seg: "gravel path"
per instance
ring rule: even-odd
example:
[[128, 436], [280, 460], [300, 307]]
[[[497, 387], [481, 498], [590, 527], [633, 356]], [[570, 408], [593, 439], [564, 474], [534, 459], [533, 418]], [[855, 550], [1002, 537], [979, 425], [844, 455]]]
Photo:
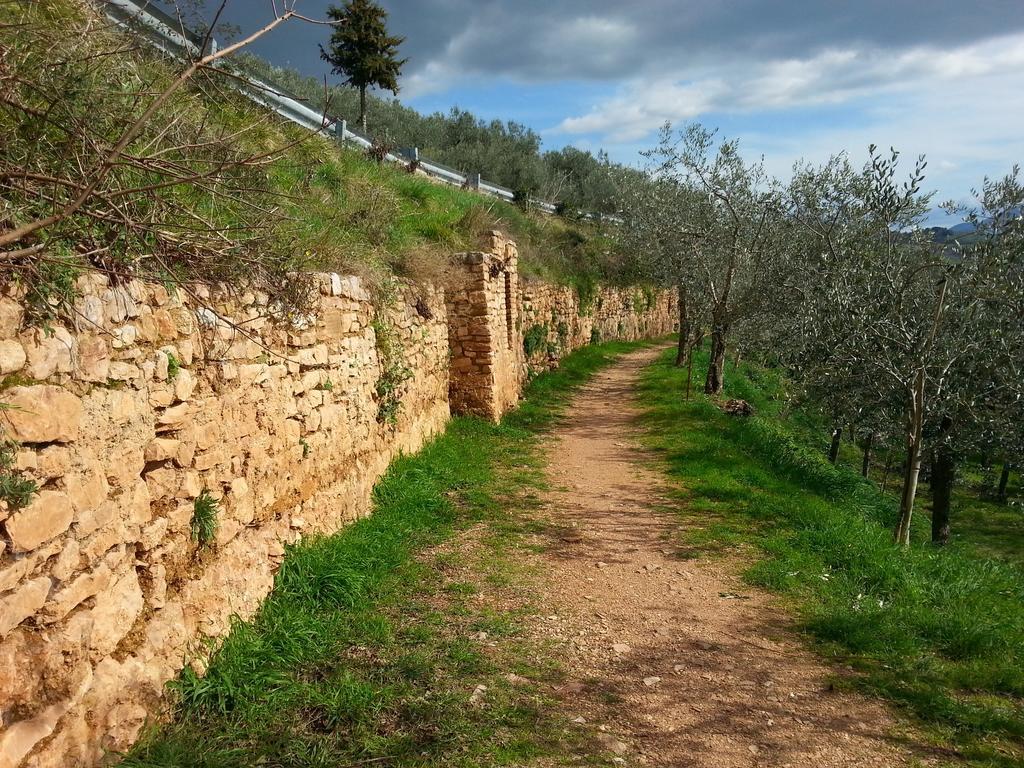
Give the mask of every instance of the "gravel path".
[[577, 396], [554, 436], [547, 471], [553, 490], [547, 494], [547, 517], [552, 529], [543, 558], [540, 603], [545, 613], [537, 619], [535, 634], [555, 640], [563, 648], [571, 681], [559, 691], [571, 713], [600, 728], [602, 744], [617, 755], [616, 763], [668, 766], [770, 767], [895, 766], [908, 764], [912, 747], [897, 735], [896, 721], [879, 702], [832, 690], [827, 681], [831, 670], [803, 647], [772, 598], [742, 584], [737, 576], [741, 563], [709, 558], [687, 561], [675, 556], [671, 539], [681, 520], [661, 510], [663, 481], [636, 445], [636, 378], [660, 350], [645, 350], [625, 356], [617, 365], [597, 375]]

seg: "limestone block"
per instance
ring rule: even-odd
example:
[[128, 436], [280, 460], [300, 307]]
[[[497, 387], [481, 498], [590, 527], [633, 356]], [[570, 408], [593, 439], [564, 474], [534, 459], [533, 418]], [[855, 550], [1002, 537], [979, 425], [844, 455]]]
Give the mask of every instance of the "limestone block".
[[17, 335], [22, 323], [24, 311], [22, 305], [8, 297], [0, 297], [0, 339], [12, 339]]
[[178, 326], [172, 314], [169, 310], [161, 308], [154, 311], [152, 316], [158, 338], [162, 340], [172, 340], [176, 338], [178, 334]]
[[191, 398], [196, 386], [196, 379], [188, 369], [180, 368], [173, 382], [175, 399], [179, 401], [187, 401]]
[[110, 345], [115, 349], [121, 349], [133, 346], [139, 338], [139, 331], [135, 324], [129, 324], [118, 327], [114, 331], [114, 337]]
[[269, 381], [269, 366], [265, 364], [243, 364], [238, 366], [238, 381], [241, 386], [256, 386], [261, 385]]
[[179, 356], [180, 362], [184, 365], [192, 365], [194, 361], [195, 349], [193, 342], [190, 340], [185, 340], [178, 343], [177, 347], [179, 352]]
[[77, 341], [66, 329], [59, 327], [49, 334], [37, 328], [21, 338], [23, 339], [28, 361], [27, 374], [34, 379], [43, 380], [58, 372], [67, 373], [73, 371], [73, 362], [77, 354]]
[[5, 768], [16, 768], [35, 745], [52, 734], [58, 722], [75, 704], [75, 699], [68, 699], [45, 707], [40, 713], [29, 719], [13, 723], [0, 734], [0, 767]]
[[175, 401], [174, 392], [172, 387], [165, 384], [158, 384], [149, 387], [148, 394], [148, 400], [151, 407], [156, 408], [165, 408], [171, 406]]
[[157, 381], [165, 381], [168, 379], [169, 371], [169, 357], [167, 353], [161, 350], [156, 352], [154, 374], [153, 374]]
[[220, 465], [226, 464], [230, 460], [230, 456], [224, 447], [219, 447], [205, 452], [196, 454], [193, 460], [193, 468], [201, 472], [208, 471]]
[[146, 446], [144, 457], [146, 462], [159, 462], [171, 460], [176, 456], [181, 446], [181, 440], [166, 438], [155, 438]]
[[328, 364], [329, 354], [327, 347], [322, 344], [309, 348], [298, 350], [293, 354], [293, 358], [301, 365], [306, 366], [324, 366]]
[[20, 471], [32, 470], [34, 473], [38, 468], [38, 454], [34, 451], [30, 449], [18, 450], [15, 456], [14, 468]]
[[66, 586], [54, 592], [43, 608], [41, 615], [45, 622], [53, 622], [61, 620], [84, 601], [108, 588], [113, 578], [113, 574], [109, 566], [101, 562], [96, 568], [75, 578]]
[[191, 413], [191, 407], [189, 403], [181, 403], [181, 404], [168, 408], [158, 416], [156, 421], [158, 431], [163, 431], [181, 428], [188, 419]]
[[10, 564], [0, 570], [0, 593], [12, 590], [20, 584], [30, 572], [34, 569], [37, 564], [37, 559], [33, 556], [24, 556]]
[[76, 372], [77, 376], [86, 381], [103, 383], [107, 381], [110, 365], [109, 351], [105, 340], [99, 336], [87, 336], [79, 339]]
[[68, 530], [75, 514], [70, 500], [66, 494], [50, 490], [45, 490], [38, 493], [29, 505], [10, 516], [4, 523], [10, 541], [16, 551], [30, 551]]
[[173, 458], [175, 464], [179, 467], [186, 468], [192, 465], [196, 450], [196, 443], [192, 440], [182, 440]]
[[158, 518], [143, 529], [141, 533], [139, 543], [144, 550], [152, 550], [156, 548], [164, 538], [169, 526], [169, 522], [167, 518]]
[[113, 323], [122, 323], [126, 320], [140, 316], [139, 306], [129, 291], [123, 286], [115, 286], [103, 292], [101, 297], [104, 303], [104, 309], [107, 316]]
[[8, 374], [21, 370], [26, 363], [27, 357], [24, 349], [20, 343], [13, 339], [6, 339], [0, 342], [0, 374]]
[[65, 544], [64, 548], [56, 560], [50, 571], [51, 576], [61, 582], [66, 581], [79, 570], [81, 549], [79, 543], [74, 539], [69, 539]]
[[200, 450], [205, 450], [220, 442], [222, 435], [221, 425], [212, 421], [211, 423], [200, 425], [195, 428], [196, 447]]
[[135, 569], [131, 568], [110, 587], [97, 595], [95, 608], [93, 610], [94, 629], [91, 641], [93, 649], [103, 656], [113, 652], [121, 640], [131, 629], [144, 606], [144, 596]]
[[180, 484], [179, 472], [170, 467], [158, 467], [147, 472], [144, 477], [151, 499], [155, 500], [174, 496]]
[[64, 489], [68, 496], [75, 511], [80, 514], [96, 508], [105, 501], [109, 492], [109, 488], [101, 464], [94, 460], [87, 460], [81, 469], [67, 474], [63, 479]]
[[108, 376], [111, 380], [127, 382], [137, 387], [143, 379], [143, 372], [139, 367], [131, 363], [122, 361], [110, 361], [108, 368]]
[[39, 577], [24, 584], [14, 592], [0, 599], [0, 639], [26, 619], [36, 614], [45, 603], [52, 585], [50, 577]]

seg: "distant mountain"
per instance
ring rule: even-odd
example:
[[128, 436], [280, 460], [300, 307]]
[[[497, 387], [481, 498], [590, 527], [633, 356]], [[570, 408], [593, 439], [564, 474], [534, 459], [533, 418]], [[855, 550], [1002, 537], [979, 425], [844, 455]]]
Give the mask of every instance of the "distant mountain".
[[948, 228], [948, 230], [951, 234], [956, 235], [969, 234], [975, 232], [977, 228], [975, 224], [968, 222], [964, 222]]

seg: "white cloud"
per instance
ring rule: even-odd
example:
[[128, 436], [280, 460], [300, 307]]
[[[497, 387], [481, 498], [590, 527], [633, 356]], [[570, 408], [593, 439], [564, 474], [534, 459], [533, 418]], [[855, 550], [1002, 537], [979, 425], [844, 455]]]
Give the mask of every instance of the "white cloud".
[[[697, 118], [706, 113], [747, 113], [841, 104], [865, 97], [876, 98], [896, 92], [932, 91], [937, 99], [943, 99], [942, 90], [962, 81], [998, 76], [1024, 69], [1024, 34], [1017, 34], [944, 50], [924, 46], [900, 52], [850, 48], [824, 51], [804, 59], [773, 60], [759, 65], [741, 58], [713, 68], [647, 80], [634, 80], [621, 85], [616, 95], [594, 106], [587, 114], [565, 118], [551, 133], [600, 133], [615, 141], [630, 141], [647, 134], [666, 121], [679, 122]], [[985, 98], [983, 91], [974, 98]]]

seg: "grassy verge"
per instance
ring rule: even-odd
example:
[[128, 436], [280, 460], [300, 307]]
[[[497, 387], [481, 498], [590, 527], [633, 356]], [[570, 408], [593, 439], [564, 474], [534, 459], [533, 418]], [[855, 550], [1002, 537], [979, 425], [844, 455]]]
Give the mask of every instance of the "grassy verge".
[[[251, 622], [238, 623], [200, 676], [188, 670], [172, 684], [174, 705], [169, 723], [146, 735], [122, 764], [136, 768], [278, 766], [466, 766], [521, 765], [546, 756], [568, 765], [587, 764], [588, 750], [579, 733], [556, 714], [539, 684], [558, 676], [545, 652], [519, 638], [518, 617], [528, 604], [494, 606], [481, 599], [479, 581], [498, 587], [514, 580], [516, 538], [531, 527], [529, 511], [540, 483], [538, 442], [577, 386], [633, 345], [605, 344], [583, 348], [563, 360], [558, 371], [534, 379], [522, 406], [497, 425], [466, 418], [454, 419], [446, 432], [415, 456], [398, 459], [374, 489], [374, 514], [333, 536], [308, 539], [289, 550], [271, 595]], [[483, 531], [476, 556], [446, 542], [474, 524]]]
[[[50, 0], [44, 3], [2, 3], [5, 81], [12, 93], [0, 107], [0, 166], [26, 172], [0, 177], [0, 229], [43, 219], [71, 202], [78, 190], [95, 182], [100, 185], [76, 211], [42, 229], [52, 257], [31, 271], [20, 264], [4, 266], [43, 286], [38, 304], [46, 306], [61, 285], [69, 295], [79, 270], [89, 267], [149, 278], [243, 283], [262, 277], [262, 288], [274, 292], [291, 283], [289, 272], [323, 268], [383, 280], [393, 275], [415, 278], [438, 278], [455, 251], [477, 249], [482, 232], [495, 228], [505, 230], [520, 245], [523, 271], [568, 283], [619, 275], [612, 242], [596, 224], [528, 213], [508, 203], [408, 173], [405, 167], [374, 162], [361, 150], [346, 149], [274, 115], [237, 92], [235, 79], [204, 71], [163, 99], [126, 150], [133, 162], [106, 163], [107, 152], [179, 76], [182, 66], [98, 17], [98, 8], [84, 0]], [[101, 178], [83, 169], [111, 166]]]
[[680, 507], [688, 522], [685, 545], [696, 555], [712, 550], [750, 550], [757, 554], [744, 576], [751, 583], [781, 593], [822, 653], [856, 670], [844, 683], [888, 699], [922, 722], [939, 747], [952, 747], [975, 766], [1019, 766], [1024, 758], [1024, 572], [1008, 563], [982, 557], [969, 548], [936, 549], [927, 543], [926, 518], [919, 516], [914, 545], [906, 552], [893, 548], [891, 530], [896, 519], [896, 504], [849, 468], [831, 466], [802, 427], [781, 417], [781, 382], [770, 373], [747, 367], [727, 374], [727, 396], [744, 398], [756, 404], [760, 415], [747, 419], [727, 416], [702, 395], [688, 402], [682, 399], [685, 371], [673, 368], [669, 352], [645, 372], [642, 388], [650, 443], [661, 455], [679, 488]]

